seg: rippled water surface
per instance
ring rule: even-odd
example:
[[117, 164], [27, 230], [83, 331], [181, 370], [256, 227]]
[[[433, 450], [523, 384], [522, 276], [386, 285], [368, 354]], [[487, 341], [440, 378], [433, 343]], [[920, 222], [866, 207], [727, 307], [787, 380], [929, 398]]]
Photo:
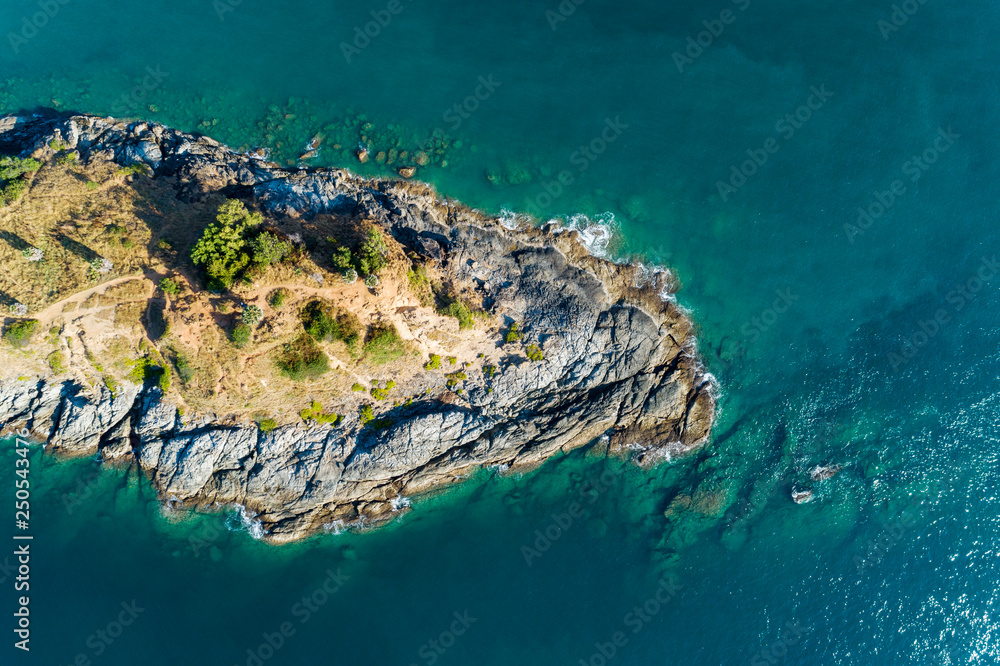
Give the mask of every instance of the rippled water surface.
[[[720, 383], [720, 417], [711, 446], [693, 458], [645, 472], [578, 451], [519, 479], [483, 473], [375, 533], [327, 535], [304, 544], [272, 549], [253, 540], [239, 515], [166, 516], [134, 473], [33, 455], [32, 653], [18, 654], [5, 624], [0, 663], [71, 664], [80, 655], [94, 664], [545, 664], [996, 664], [1000, 659], [997, 614], [997, 360], [1000, 341], [998, 239], [998, 8], [983, 0], [905, 2], [841, 1], [587, 2], [371, 2], [153, 1], [148, 3], [10, 0], [0, 5], [0, 111], [73, 110], [157, 120], [296, 164], [317, 132], [324, 144], [306, 164], [346, 166], [369, 175], [394, 173], [402, 151], [430, 153], [418, 176], [475, 207], [606, 224], [612, 232], [608, 255], [670, 266], [683, 286], [677, 298], [697, 322], [702, 353]], [[13, 498], [14, 452], [8, 444], [0, 457], [0, 493]], [[812, 484], [808, 471], [820, 463], [845, 466], [834, 479]], [[11, 573], [3, 568], [3, 617], [14, 611]], [[793, 484], [815, 487], [812, 504], [791, 503]], [[586, 515], [564, 527], [563, 513], [575, 499], [585, 503]], [[363, 166], [354, 155], [360, 143], [373, 157]]]

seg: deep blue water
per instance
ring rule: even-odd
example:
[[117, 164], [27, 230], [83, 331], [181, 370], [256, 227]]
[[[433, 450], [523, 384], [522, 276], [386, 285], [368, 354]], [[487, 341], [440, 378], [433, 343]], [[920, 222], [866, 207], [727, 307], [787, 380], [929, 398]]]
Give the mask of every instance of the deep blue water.
[[[894, 3], [865, 1], [613, 2], [528, 2], [272, 3], [152, 2], [54, 3], [48, 16], [31, 0], [9, 0], [0, 7], [0, 112], [45, 107], [150, 118], [295, 161], [317, 131], [328, 136], [315, 163], [389, 175], [396, 168], [353, 158], [362, 135], [373, 154], [395, 142], [411, 152], [440, 128], [450, 146], [417, 176], [475, 207], [610, 223], [615, 232], [608, 254], [668, 265], [684, 286], [677, 297], [699, 325], [702, 353], [720, 382], [720, 419], [711, 445], [697, 457], [646, 472], [576, 453], [523, 478], [477, 477], [376, 533], [328, 535], [294, 547], [272, 548], [255, 542], [232, 516], [164, 517], [145, 483], [87, 461], [60, 463], [35, 452], [33, 462], [32, 654], [0, 645], [0, 663], [70, 664], [79, 653], [96, 664], [239, 664], [286, 620], [296, 629], [267, 664], [600, 664], [602, 648], [622, 664], [992, 664], [1000, 662], [996, 593], [998, 314], [998, 82], [1000, 8], [982, 0]], [[615, 479], [530, 567], [522, 551], [609, 468]], [[807, 506], [790, 502], [791, 487], [821, 462], [846, 466]], [[338, 570], [348, 579], [303, 624], [296, 605]], [[144, 610], [109, 646], [96, 637], [133, 600]], [[374, 13], [387, 24], [348, 62], [343, 51]], [[0, 493], [13, 498], [13, 449], [0, 456]], [[693, 496], [693, 507], [663, 515], [677, 494]], [[669, 601], [655, 612], [635, 611], [659, 591]], [[3, 617], [14, 610], [10, 579], [3, 582]]]

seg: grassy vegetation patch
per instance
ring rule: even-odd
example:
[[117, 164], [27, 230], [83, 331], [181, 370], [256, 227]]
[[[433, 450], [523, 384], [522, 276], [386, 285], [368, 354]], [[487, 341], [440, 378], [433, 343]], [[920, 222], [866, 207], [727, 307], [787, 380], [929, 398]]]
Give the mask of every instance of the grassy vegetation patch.
[[315, 341], [322, 342], [343, 341], [350, 346], [360, 340], [361, 325], [356, 316], [349, 312], [337, 309], [317, 299], [308, 303], [302, 310], [300, 316], [304, 329]]
[[395, 327], [390, 324], [382, 324], [371, 327], [363, 349], [363, 353], [366, 360], [376, 365], [382, 365], [403, 357], [406, 353], [406, 346]]
[[343, 416], [333, 413], [325, 413], [322, 404], [314, 400], [309, 407], [301, 411], [298, 415], [305, 421], [314, 421], [321, 424], [331, 424], [335, 426], [343, 420]]
[[294, 381], [301, 381], [317, 377], [329, 371], [329, 361], [325, 353], [319, 348], [314, 339], [307, 334], [303, 334], [294, 341], [283, 346], [279, 352], [276, 361], [277, 366], [283, 374]]
[[53, 352], [47, 357], [47, 361], [52, 371], [56, 374], [61, 374], [67, 371], [66, 359], [64, 354], [58, 350]]
[[22, 348], [28, 345], [33, 337], [39, 329], [40, 323], [34, 319], [14, 321], [9, 325], [4, 333], [4, 339], [10, 344], [16, 348]]

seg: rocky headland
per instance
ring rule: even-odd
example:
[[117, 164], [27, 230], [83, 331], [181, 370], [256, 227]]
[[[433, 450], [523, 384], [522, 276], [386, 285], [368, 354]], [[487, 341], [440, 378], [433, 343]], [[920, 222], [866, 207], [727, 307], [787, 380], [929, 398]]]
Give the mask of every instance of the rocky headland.
[[[511, 470], [534, 467], [556, 453], [593, 443], [647, 465], [687, 453], [708, 441], [716, 407], [712, 381], [699, 361], [691, 323], [670, 297], [670, 274], [594, 257], [575, 232], [557, 224], [519, 227], [445, 199], [417, 180], [368, 180], [339, 169], [288, 169], [197, 136], [150, 123], [84, 116], [47, 117], [0, 117], [0, 154], [34, 159], [41, 166], [23, 177], [25, 192], [0, 210], [0, 231], [12, 249], [0, 258], [9, 268], [0, 283], [9, 310], [5, 330], [31, 316], [40, 334], [4, 347], [0, 361], [0, 424], [6, 434], [25, 427], [55, 455], [99, 455], [108, 462], [139, 465], [165, 501], [184, 508], [242, 504], [258, 523], [265, 539], [283, 543], [335, 526], [376, 525], [407, 506], [406, 498], [444, 487], [487, 465]], [[240, 200], [295, 249], [295, 258], [249, 275], [224, 293], [209, 289], [179, 247], [189, 247], [221, 200]], [[360, 323], [360, 341], [318, 337], [315, 344], [330, 361], [331, 371], [310, 380], [275, 372], [273, 356], [304, 335], [301, 312], [312, 302]], [[332, 237], [348, 237], [360, 224], [376, 229], [386, 238], [388, 267], [368, 284], [341, 279], [329, 261]], [[228, 304], [260, 308], [247, 346], [227, 344]], [[400, 352], [385, 360], [360, 344], [391, 328]], [[44, 198], [57, 191], [66, 211]], [[155, 363], [161, 375], [136, 372]]]

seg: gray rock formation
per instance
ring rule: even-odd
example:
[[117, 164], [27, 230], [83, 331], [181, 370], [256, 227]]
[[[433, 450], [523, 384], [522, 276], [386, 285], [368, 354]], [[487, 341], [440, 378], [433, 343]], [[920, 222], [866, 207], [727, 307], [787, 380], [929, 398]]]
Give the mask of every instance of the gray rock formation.
[[338, 426], [287, 426], [265, 434], [252, 425], [183, 421], [155, 388], [126, 385], [115, 395], [103, 389], [96, 395], [70, 383], [16, 382], [0, 385], [0, 425], [8, 430], [27, 427], [53, 451], [78, 456], [99, 451], [107, 460], [134, 459], [149, 476], [164, 500], [191, 506], [239, 504], [256, 513], [269, 540], [293, 540], [331, 525], [374, 524], [393, 515], [399, 498], [441, 487], [483, 466], [533, 467], [557, 452], [588, 444], [606, 435], [610, 450], [625, 452], [647, 465], [706, 443], [716, 409], [711, 380], [699, 364], [689, 321], [670, 300], [661, 297], [669, 276], [602, 260], [587, 253], [573, 234], [549, 228], [510, 231], [494, 219], [445, 201], [420, 183], [362, 179], [342, 170], [289, 170], [232, 151], [214, 141], [149, 123], [125, 123], [94, 116], [52, 118], [0, 117], [0, 153], [51, 157], [53, 139], [61, 140], [85, 162], [99, 154], [123, 165], [144, 162], [160, 177], [173, 178], [181, 197], [198, 197], [212, 191], [251, 199], [273, 216], [309, 216], [325, 212], [362, 214], [379, 222], [410, 251], [439, 260], [460, 288], [474, 292], [493, 313], [530, 324], [526, 341], [544, 346], [545, 362], [522, 364], [500, 375], [489, 392], [484, 384], [471, 386], [462, 400], [427, 399], [383, 431], [362, 427], [354, 416]]

